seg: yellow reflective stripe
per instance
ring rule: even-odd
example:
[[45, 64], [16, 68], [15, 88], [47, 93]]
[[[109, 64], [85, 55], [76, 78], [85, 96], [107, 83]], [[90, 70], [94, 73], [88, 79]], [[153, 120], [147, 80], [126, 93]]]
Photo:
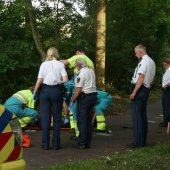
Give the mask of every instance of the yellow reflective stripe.
[[97, 122], [100, 121], [105, 121], [105, 119], [104, 115], [96, 115], [96, 118]]
[[74, 124], [76, 137], [80, 136], [79, 135], [79, 130], [77, 125], [77, 121], [75, 120], [74, 119]]
[[25, 117], [18, 119], [18, 120], [21, 125], [21, 127], [24, 127], [31, 122], [32, 117]]
[[2, 133], [5, 133], [12, 132], [12, 130], [10, 124], [8, 124], [5, 128]]
[[2, 115], [5, 109], [5, 107], [4, 106], [0, 104], [0, 117]]
[[19, 95], [19, 91], [18, 93], [16, 93], [12, 96], [15, 97], [23, 103], [25, 104], [28, 103], [28, 100], [25, 100], [25, 96], [24, 98], [22, 94], [21, 96], [21, 92]]
[[20, 100], [22, 103], [27, 104], [28, 102], [28, 101], [22, 93], [18, 92], [13, 95], [13, 96]]
[[14, 148], [14, 141], [15, 143], [14, 135], [12, 135], [6, 144], [2, 149], [0, 152], [0, 158], [1, 162], [2, 162], [6, 161], [9, 156], [12, 152]]
[[105, 130], [106, 128], [106, 124], [104, 123], [97, 123], [97, 129], [100, 130]]
[[70, 121], [70, 125], [71, 129], [74, 129], [76, 127], [74, 126], [73, 113], [71, 111], [69, 115]]
[[21, 159], [19, 160], [13, 161], [2, 163], [4, 164], [0, 164], [0, 170], [25, 170], [26, 168], [26, 164], [25, 160]]

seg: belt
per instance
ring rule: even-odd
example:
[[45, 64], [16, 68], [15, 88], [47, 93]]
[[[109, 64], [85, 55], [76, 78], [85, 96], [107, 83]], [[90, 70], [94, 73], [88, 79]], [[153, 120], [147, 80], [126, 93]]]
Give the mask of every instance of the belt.
[[[130, 93], [132, 93], [134, 89], [136, 84], [131, 84], [130, 89]], [[139, 90], [143, 88], [147, 89], [151, 89], [148, 87], [146, 87], [142, 84], [140, 88], [139, 89]]]
[[81, 92], [84, 93], [85, 96], [97, 95], [97, 92], [87, 93]]
[[62, 84], [52, 85], [43, 84], [42, 86], [45, 87], [58, 88], [62, 88], [64, 86]]

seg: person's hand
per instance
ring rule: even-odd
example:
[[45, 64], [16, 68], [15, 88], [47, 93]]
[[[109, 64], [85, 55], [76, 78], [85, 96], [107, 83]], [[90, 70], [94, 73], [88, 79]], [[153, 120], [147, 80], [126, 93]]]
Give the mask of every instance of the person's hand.
[[73, 106], [73, 102], [70, 102], [69, 107], [69, 108]]
[[35, 103], [37, 100], [37, 93], [35, 91], [33, 94], [33, 99]]
[[133, 91], [130, 96], [130, 99], [133, 100], [135, 98], [136, 92]]

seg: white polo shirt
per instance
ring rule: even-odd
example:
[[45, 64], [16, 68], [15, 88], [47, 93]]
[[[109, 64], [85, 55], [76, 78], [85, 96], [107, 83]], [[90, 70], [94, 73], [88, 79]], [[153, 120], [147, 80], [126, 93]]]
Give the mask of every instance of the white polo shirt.
[[138, 80], [139, 74], [143, 74], [144, 76], [144, 80], [143, 85], [148, 88], [149, 88], [155, 76], [156, 67], [154, 62], [148, 55], [144, 55], [141, 60], [139, 64], [138, 65], [135, 70], [134, 75], [131, 82], [134, 84], [136, 84], [137, 80]]
[[164, 74], [163, 73], [162, 82], [162, 86], [163, 88], [168, 84], [170, 83], [170, 67], [167, 69], [166, 70]]
[[43, 80], [43, 84], [51, 85], [55, 85], [63, 83], [62, 82], [62, 78], [63, 76], [67, 76], [67, 72], [66, 71], [63, 63], [59, 61], [58, 61], [55, 59], [52, 60], [43, 62], [40, 67], [38, 75], [38, 78], [42, 78]]
[[85, 67], [81, 69], [77, 75], [75, 79], [75, 87], [82, 87], [82, 92], [87, 93], [91, 93], [96, 92], [96, 79], [95, 74], [93, 70], [93, 69], [86, 67]]

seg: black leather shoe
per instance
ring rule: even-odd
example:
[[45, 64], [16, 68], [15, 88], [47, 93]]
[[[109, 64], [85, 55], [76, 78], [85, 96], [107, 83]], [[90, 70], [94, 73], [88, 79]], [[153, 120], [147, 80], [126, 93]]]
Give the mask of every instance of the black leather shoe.
[[159, 127], [167, 127], [168, 123], [162, 122], [159, 124]]
[[72, 147], [78, 149], [85, 149], [88, 148], [84, 145], [72, 144]]

